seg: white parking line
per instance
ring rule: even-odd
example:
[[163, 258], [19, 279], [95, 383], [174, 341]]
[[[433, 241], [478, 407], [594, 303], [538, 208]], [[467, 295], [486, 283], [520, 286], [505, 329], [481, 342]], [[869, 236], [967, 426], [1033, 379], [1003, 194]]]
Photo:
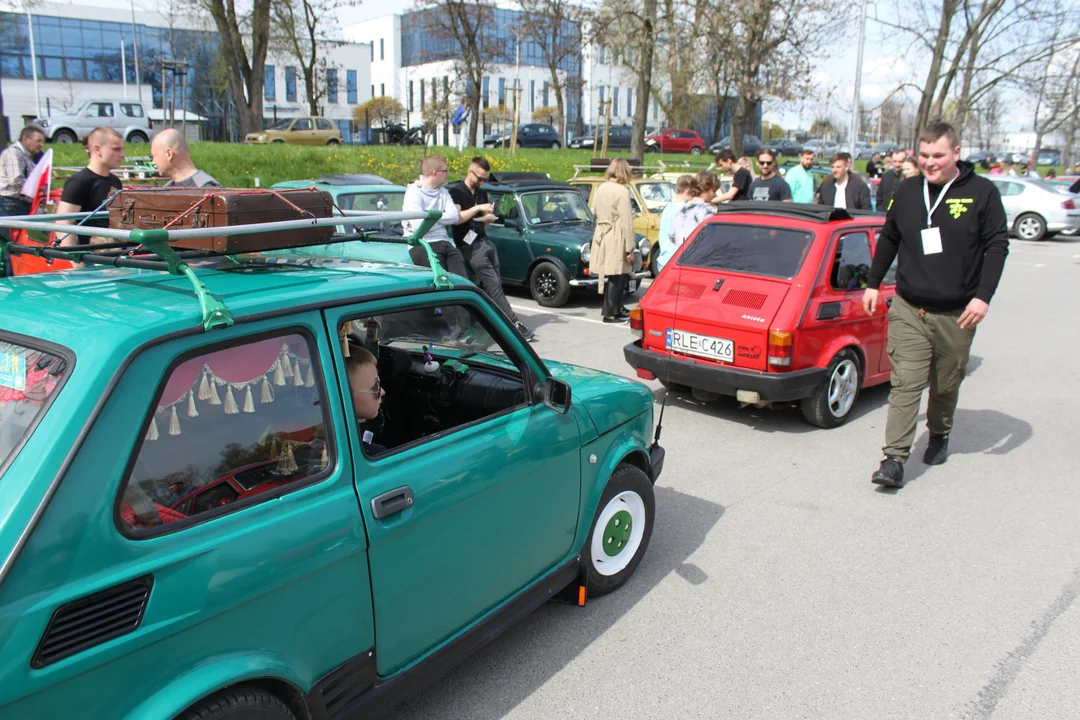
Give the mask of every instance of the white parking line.
[[547, 314], [572, 320], [580, 321], [600, 325], [605, 325], [626, 330], [626, 323], [615, 324], [605, 323], [600, 320], [590, 318], [571, 315], [533, 306], [522, 306], [511, 303], [511, 307], [516, 311], [521, 311], [533, 313]]

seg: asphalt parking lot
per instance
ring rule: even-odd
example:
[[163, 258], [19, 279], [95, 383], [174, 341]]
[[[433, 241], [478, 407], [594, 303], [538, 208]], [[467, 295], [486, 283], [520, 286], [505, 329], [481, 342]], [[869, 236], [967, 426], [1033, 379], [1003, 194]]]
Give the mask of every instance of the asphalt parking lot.
[[[1058, 239], [1037, 244], [1014, 241], [1001, 288], [976, 338], [960, 402], [948, 465], [928, 469], [920, 463], [926, 428], [921, 429], [903, 491], [884, 490], [868, 481], [880, 458], [888, 387], [873, 388], [859, 396], [855, 415], [845, 426], [828, 432], [807, 425], [797, 410], [740, 409], [732, 399], [704, 405], [683, 394], [668, 397], [663, 434], [667, 463], [657, 486], [657, 519], [648, 554], [626, 587], [583, 608], [549, 603], [400, 709], [396, 717], [409, 719], [698, 718], [840, 719], [933, 718], [1080, 718], [1080, 497], [1077, 467], [1080, 332], [1072, 294], [1080, 277], [1080, 240]], [[521, 291], [510, 302], [537, 334], [540, 355], [631, 377], [621, 347], [632, 339], [628, 327], [601, 324], [598, 296], [582, 295], [554, 313], [539, 308]], [[654, 381], [658, 405], [666, 392]]]

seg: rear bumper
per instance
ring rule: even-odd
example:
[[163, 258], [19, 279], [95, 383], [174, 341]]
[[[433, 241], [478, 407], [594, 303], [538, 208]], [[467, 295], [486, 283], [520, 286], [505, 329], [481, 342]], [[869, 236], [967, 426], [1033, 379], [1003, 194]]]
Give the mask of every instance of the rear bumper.
[[645, 350], [639, 341], [624, 346], [624, 357], [632, 367], [649, 370], [661, 381], [680, 384], [724, 395], [735, 396], [738, 390], [758, 392], [762, 401], [773, 402], [789, 402], [809, 397], [825, 378], [826, 370], [822, 368], [812, 368], [779, 373], [773, 373], [707, 365], [692, 359], [659, 354]]

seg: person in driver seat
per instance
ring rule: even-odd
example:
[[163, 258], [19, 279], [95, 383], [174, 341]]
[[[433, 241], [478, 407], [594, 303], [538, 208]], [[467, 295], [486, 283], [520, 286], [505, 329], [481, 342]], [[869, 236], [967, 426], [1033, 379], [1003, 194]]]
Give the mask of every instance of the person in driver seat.
[[385, 453], [388, 448], [374, 442], [374, 431], [366, 427], [367, 422], [378, 417], [381, 407], [381, 402], [385, 392], [382, 388], [378, 374], [376, 357], [368, 350], [357, 342], [348, 341], [349, 356], [345, 358], [347, 375], [349, 382], [354, 412], [357, 419], [363, 450], [368, 457]]

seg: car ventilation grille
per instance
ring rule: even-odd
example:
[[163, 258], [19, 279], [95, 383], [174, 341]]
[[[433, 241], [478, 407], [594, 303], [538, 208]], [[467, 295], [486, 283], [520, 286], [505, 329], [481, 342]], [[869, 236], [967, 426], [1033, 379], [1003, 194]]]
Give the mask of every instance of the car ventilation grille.
[[54, 613], [31, 661], [31, 667], [41, 668], [135, 630], [141, 622], [153, 582], [152, 576], [146, 576], [74, 601], [58, 608]]
[[732, 290], [727, 293], [722, 301], [723, 304], [733, 305], [757, 310], [762, 308], [768, 298], [767, 294], [742, 290]]
[[676, 296], [684, 298], [695, 299], [700, 298], [705, 289], [704, 285], [689, 283], [676, 283], [669, 286], [668, 291], [668, 295]]

